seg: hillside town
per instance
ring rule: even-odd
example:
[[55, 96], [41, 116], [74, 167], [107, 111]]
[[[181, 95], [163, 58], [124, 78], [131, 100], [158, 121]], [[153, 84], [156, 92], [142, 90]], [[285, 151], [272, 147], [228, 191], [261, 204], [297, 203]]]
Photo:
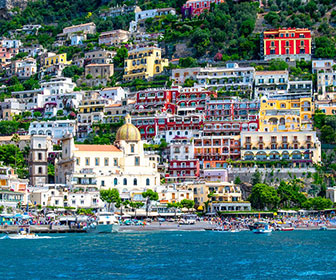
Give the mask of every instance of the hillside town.
[[[179, 212], [195, 212], [211, 215], [234, 212], [269, 211], [280, 209], [302, 209], [308, 211], [331, 209], [336, 200], [336, 117], [336, 60], [329, 56], [321, 57], [315, 30], [303, 27], [264, 28], [259, 34], [258, 60], [224, 55], [219, 51], [212, 57], [191, 55], [187, 45], [176, 44], [173, 51], [164, 39], [168, 36], [161, 25], [170, 19], [188, 23], [226, 5], [223, 0], [188, 0], [178, 10], [172, 7], [143, 10], [139, 5], [115, 5], [99, 11], [99, 20], [108, 21], [122, 17], [130, 18], [128, 28], [112, 28], [103, 32], [88, 13], [83, 21], [65, 27], [57, 34], [42, 24], [26, 24], [16, 29], [8, 29], [0, 38], [0, 207], [2, 212], [11, 213], [16, 209], [44, 209], [100, 212], [112, 202], [114, 210], [134, 217], [139, 216], [168, 217]], [[101, 191], [116, 190], [118, 194], [109, 199], [104, 198]], [[261, 1], [248, 3], [261, 10], [265, 4]], [[54, 38], [46, 44], [39, 43], [41, 36]]]

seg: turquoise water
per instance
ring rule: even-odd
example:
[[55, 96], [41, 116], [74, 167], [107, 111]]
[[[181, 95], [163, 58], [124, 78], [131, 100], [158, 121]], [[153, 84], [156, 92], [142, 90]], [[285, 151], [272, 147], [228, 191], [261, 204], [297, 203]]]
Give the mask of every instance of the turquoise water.
[[85, 234], [51, 235], [52, 239], [24, 240], [0, 240], [1, 259], [0, 264], [0, 279], [141, 279], [291, 279], [336, 279], [336, 231], [296, 231], [294, 232], [275, 232], [270, 235], [257, 235], [250, 232], [231, 233], [211, 232], [155, 232], [123, 233], [107, 235], [89, 235]]

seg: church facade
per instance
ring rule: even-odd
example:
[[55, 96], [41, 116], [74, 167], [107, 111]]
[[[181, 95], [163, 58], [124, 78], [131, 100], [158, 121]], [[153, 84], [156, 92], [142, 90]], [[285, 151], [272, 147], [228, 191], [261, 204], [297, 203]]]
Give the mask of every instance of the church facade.
[[122, 198], [130, 199], [148, 189], [156, 189], [160, 184], [160, 175], [158, 171], [158, 156], [145, 154], [139, 130], [132, 124], [130, 116], [125, 117], [126, 122], [117, 132], [115, 145], [83, 145], [74, 144], [74, 138], [70, 135], [66, 135], [62, 140], [62, 156], [56, 165], [56, 181], [61, 184], [65, 184], [74, 188], [90, 189], [91, 188], [102, 189], [117, 188]]

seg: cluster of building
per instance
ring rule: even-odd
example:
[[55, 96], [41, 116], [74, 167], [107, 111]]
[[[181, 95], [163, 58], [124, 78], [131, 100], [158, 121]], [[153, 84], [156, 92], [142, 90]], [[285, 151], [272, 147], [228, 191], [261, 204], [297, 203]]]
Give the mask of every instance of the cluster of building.
[[[317, 108], [328, 114], [336, 113], [334, 98], [336, 86], [336, 62], [331, 59], [323, 60], [312, 60], [312, 36], [308, 29], [290, 28], [264, 31], [261, 35], [261, 50], [262, 64], [266, 66], [269, 60], [278, 59], [292, 63], [298, 60], [312, 61], [312, 71], [317, 77], [316, 89], [312, 80], [293, 76], [288, 70], [274, 71], [262, 70], [247, 63], [228, 62], [223, 66], [211, 66], [173, 69], [168, 72], [169, 61], [164, 57], [166, 52], [157, 45], [160, 34], [147, 34], [144, 29], [146, 20], [166, 15], [177, 15], [173, 8], [142, 10], [137, 6], [122, 5], [108, 9], [100, 16], [115, 17], [134, 13], [135, 17], [128, 30], [114, 30], [100, 33], [98, 42], [101, 47], [75, 54], [69, 61], [66, 53], [53, 53], [36, 44], [26, 46], [16, 39], [0, 39], [0, 63], [6, 78], [16, 76], [22, 81], [36, 75], [40, 78], [40, 88], [31, 90], [15, 91], [0, 103], [0, 116], [2, 120], [12, 120], [19, 115], [31, 123], [27, 131], [18, 131], [20, 139], [17, 143], [9, 136], [0, 137], [0, 144], [16, 144], [22, 150], [29, 149], [29, 180], [20, 180], [10, 167], [0, 167], [0, 203], [13, 208], [17, 203], [56, 207], [103, 208], [104, 204], [99, 195], [100, 189], [117, 188], [123, 200], [143, 201], [142, 192], [151, 189], [159, 193], [159, 200], [154, 206], [161, 211], [169, 211], [167, 204], [185, 199], [194, 200], [199, 210], [218, 211], [246, 211], [252, 209], [246, 195], [234, 179], [260, 167], [269, 172], [276, 168], [294, 170], [310, 170], [321, 161], [321, 144], [313, 128], [313, 114]], [[111, 78], [118, 69], [114, 69], [113, 60], [117, 53], [112, 47], [126, 46], [129, 51], [123, 66], [122, 81], [127, 84], [137, 79], [151, 81], [158, 75], [170, 75], [171, 85], [163, 88], [152, 88], [131, 92], [127, 87], [110, 86]], [[89, 35], [96, 35], [96, 25], [92, 22], [64, 28], [53, 46], [85, 46]], [[182, 7], [183, 18], [197, 16], [223, 0], [188, 0]], [[118, 127], [113, 145], [88, 145], [83, 143], [101, 129], [108, 133], [114, 132], [110, 127]], [[71, 64], [83, 68], [83, 75], [75, 81], [63, 76], [63, 70]], [[37, 34], [42, 26], [30, 25], [11, 33]], [[81, 90], [76, 86], [83, 86], [101, 89]], [[15, 59], [16, 54], [27, 53], [25, 58]], [[55, 173], [49, 171], [52, 165]]]

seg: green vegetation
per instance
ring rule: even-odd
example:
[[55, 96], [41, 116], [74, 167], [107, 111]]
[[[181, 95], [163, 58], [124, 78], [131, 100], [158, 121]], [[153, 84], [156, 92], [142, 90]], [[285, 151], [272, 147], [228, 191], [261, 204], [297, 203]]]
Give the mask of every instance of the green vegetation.
[[321, 210], [329, 208], [332, 206], [331, 200], [321, 197], [315, 197], [307, 199], [307, 195], [302, 192], [304, 186], [303, 181], [297, 179], [293, 179], [287, 182], [281, 181], [277, 189], [266, 184], [261, 184], [259, 183], [253, 186], [251, 196], [250, 194], [249, 200], [253, 208], [262, 210], [266, 209], [271, 210], [275, 210], [279, 208], [286, 209], [292, 208], [297, 209], [301, 208], [309, 210], [313, 209], [316, 210]]
[[121, 201], [120, 197], [119, 192], [118, 190], [114, 188], [115, 189], [100, 190], [100, 198], [105, 202], [108, 204], [108, 210], [110, 211], [112, 205], [115, 207], [119, 208], [120, 206]]
[[148, 189], [148, 190], [142, 193], [142, 197], [145, 198], [146, 198], [146, 217], [148, 217], [148, 213], [150, 208], [151, 201], [157, 201], [159, 198], [158, 193], [150, 189]]

